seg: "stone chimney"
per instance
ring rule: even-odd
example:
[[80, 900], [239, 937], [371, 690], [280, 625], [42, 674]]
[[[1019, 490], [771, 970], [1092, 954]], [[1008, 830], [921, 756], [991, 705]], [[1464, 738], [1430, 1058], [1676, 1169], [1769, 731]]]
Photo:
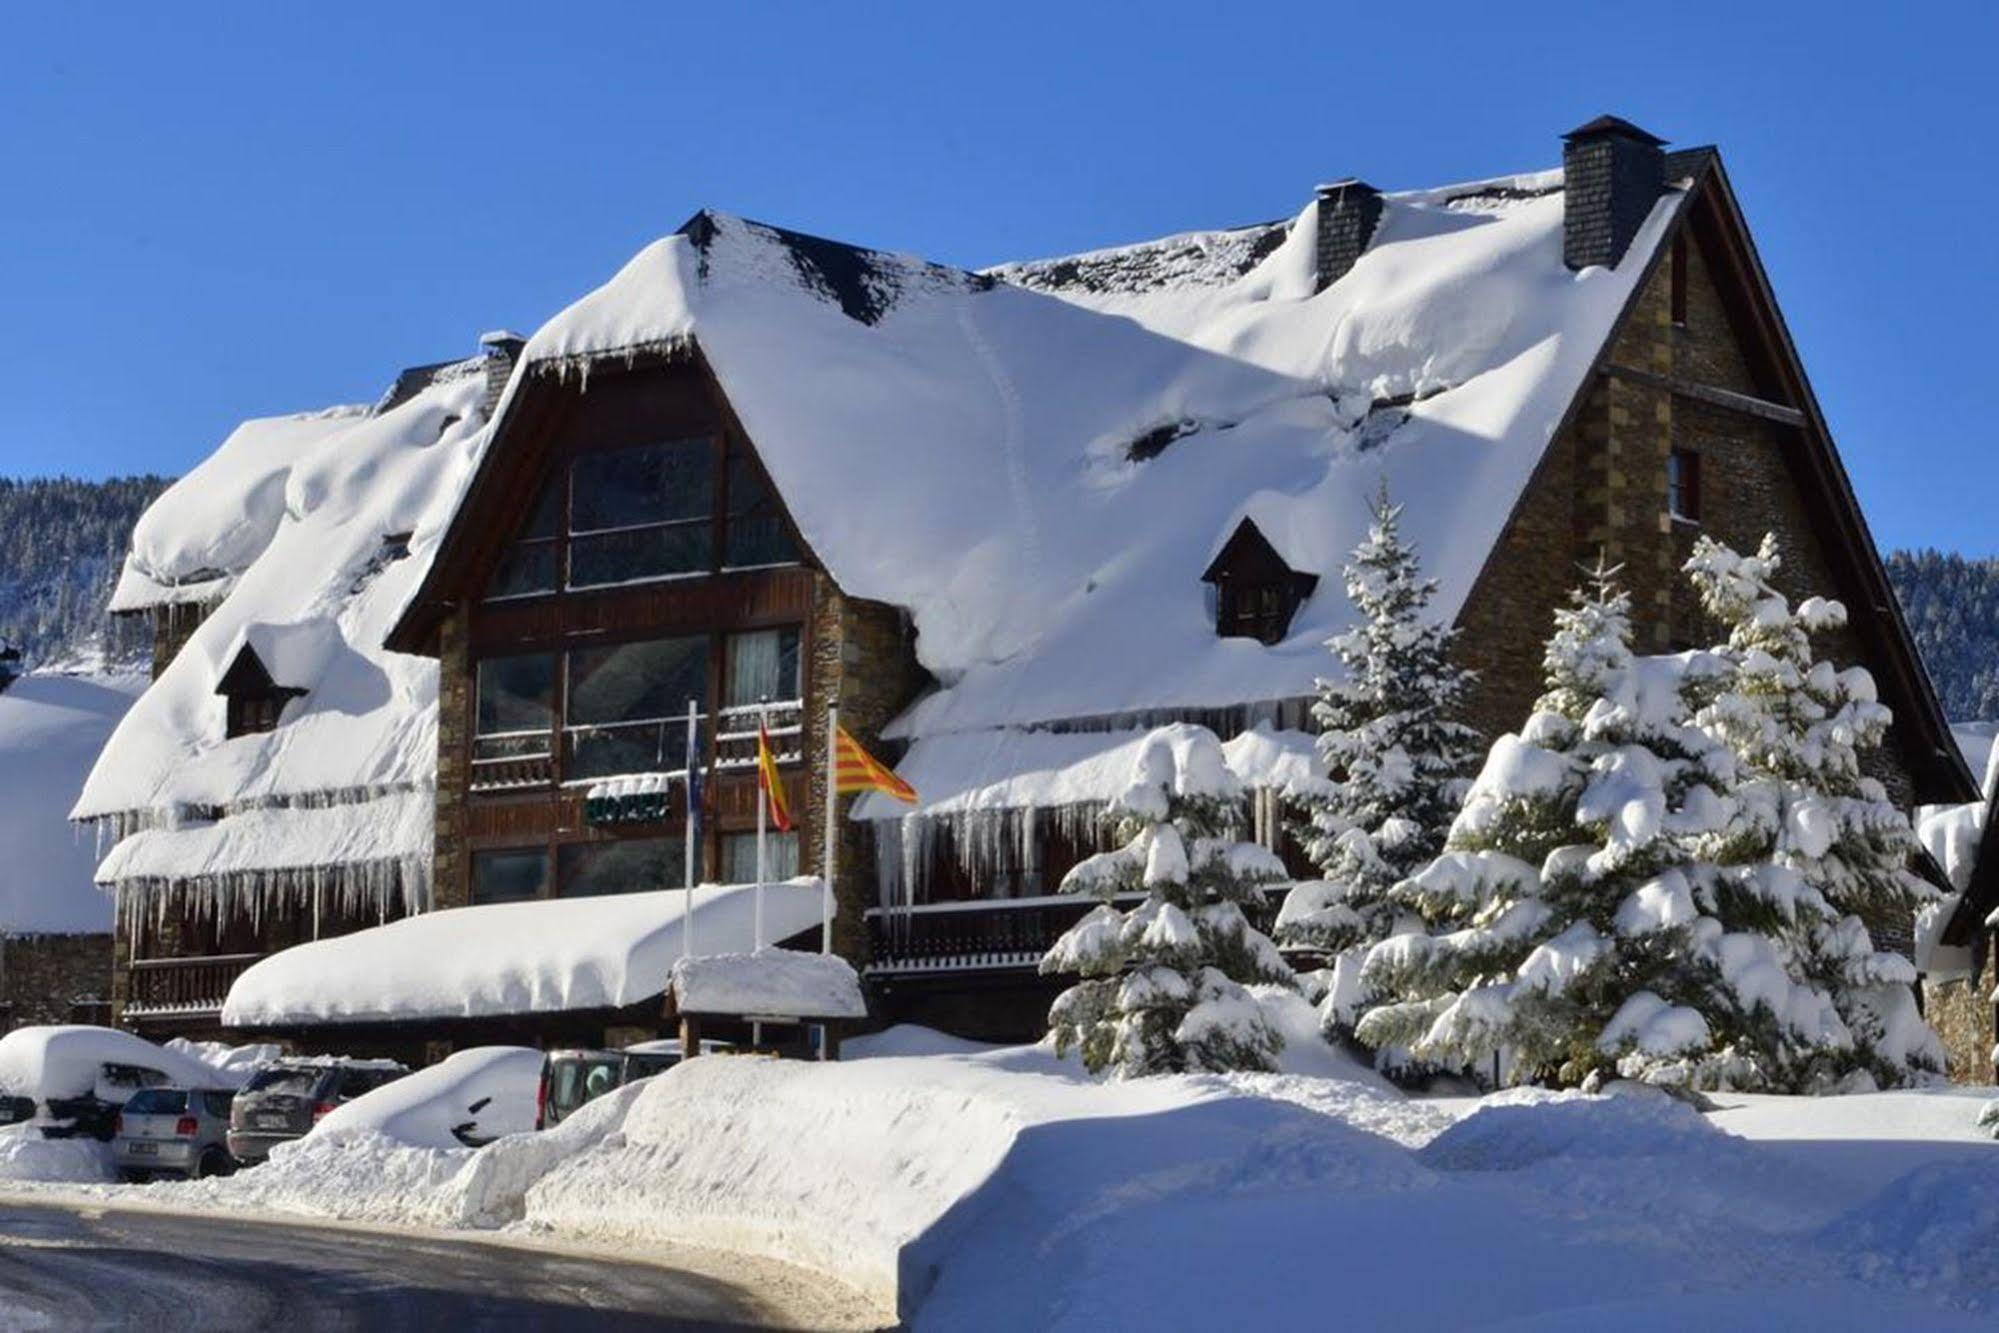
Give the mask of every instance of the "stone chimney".
[[522, 336], [507, 330], [498, 330], [481, 334], [480, 342], [485, 354], [485, 390], [482, 407], [485, 418], [491, 420], [526, 342]]
[[1351, 178], [1318, 187], [1317, 235], [1316, 240], [1317, 279], [1314, 291], [1323, 291], [1348, 272], [1368, 246], [1381, 216], [1382, 204], [1380, 192], [1364, 182]]
[[1564, 260], [1572, 272], [1591, 266], [1616, 267], [1665, 188], [1663, 140], [1618, 117], [1603, 115], [1564, 135]]

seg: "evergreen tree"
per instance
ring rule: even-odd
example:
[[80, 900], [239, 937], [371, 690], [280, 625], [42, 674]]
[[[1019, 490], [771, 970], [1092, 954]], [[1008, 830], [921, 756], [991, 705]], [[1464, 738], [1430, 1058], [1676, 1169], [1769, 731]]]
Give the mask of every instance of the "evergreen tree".
[[1358, 1035], [1379, 1048], [1407, 1047], [1421, 1061], [1487, 1076], [1502, 1054], [1513, 1078], [1573, 1086], [1614, 1074], [1679, 1082], [1737, 1028], [1725, 987], [1696, 944], [1719, 934], [1695, 905], [1706, 871], [1688, 856], [1688, 838], [1721, 830], [1729, 812], [1714, 790], [1732, 776], [1732, 758], [1690, 724], [1685, 684], [1723, 668], [1711, 655], [1638, 659], [1630, 650], [1629, 596], [1599, 567], [1588, 590], [1573, 594], [1544, 653], [1546, 689], [1524, 731], [1497, 741], [1450, 832], [1446, 853], [1390, 895], [1445, 929], [1397, 936], [1372, 951], [1364, 972], [1369, 987], [1397, 998], [1364, 1016]]
[[1385, 487], [1371, 504], [1373, 523], [1345, 568], [1345, 586], [1362, 621], [1327, 644], [1344, 669], [1339, 678], [1318, 680], [1313, 716], [1320, 728], [1317, 749], [1328, 779], [1323, 788], [1300, 799], [1304, 817], [1293, 829], [1323, 878], [1297, 884], [1287, 896], [1276, 930], [1284, 945], [1321, 951], [1336, 958], [1325, 1012], [1329, 1031], [1346, 1032], [1367, 997], [1355, 984], [1366, 948], [1411, 924], [1388, 890], [1436, 856], [1478, 756], [1478, 734], [1455, 718], [1474, 675], [1449, 661], [1456, 629], [1425, 618], [1437, 583], [1421, 577], [1417, 554], [1399, 533], [1400, 507], [1390, 503]]
[[[1214, 735], [1202, 728], [1178, 724], [1152, 732], [1141, 746], [1128, 787], [1107, 809], [1123, 846], [1082, 861], [1062, 880], [1061, 892], [1094, 894], [1103, 902], [1053, 944], [1040, 965], [1043, 974], [1080, 974], [1083, 978], [1056, 999], [1049, 1014], [1058, 1052], [1078, 1047], [1089, 1070], [1124, 1077], [1191, 1070], [1271, 1070], [1284, 1043], [1246, 987], [1257, 983], [1293, 987], [1292, 973], [1269, 939], [1250, 925], [1243, 908], [1262, 903], [1264, 885], [1284, 878], [1283, 865], [1266, 848], [1238, 839], [1243, 830], [1244, 795]], [[1114, 905], [1115, 895], [1137, 892], [1147, 896], [1128, 912]]]
[[1832, 999], [1842, 1028], [1783, 1068], [1783, 1081], [1800, 1088], [1917, 1082], [1942, 1068], [1942, 1049], [1915, 1006], [1913, 965], [1899, 954], [1875, 950], [1865, 920], [1905, 922], [1937, 892], [1908, 868], [1916, 845], [1907, 820], [1878, 781], [1862, 774], [1861, 754], [1881, 744], [1892, 719], [1864, 668], [1839, 669], [1813, 657], [1811, 635], [1843, 628], [1847, 614], [1839, 603], [1811, 596], [1794, 608], [1771, 582], [1782, 563], [1775, 539], [1767, 535], [1755, 556], [1745, 556], [1703, 537], [1687, 568], [1708, 614], [1730, 629], [1724, 649], [1731, 673], [1695, 721], [1734, 753], [1739, 778], [1731, 795], [1742, 813], [1727, 841], [1712, 852], [1727, 868], [1718, 886], [1716, 908], [1725, 921], [1746, 920], [1782, 931], [1797, 971]]

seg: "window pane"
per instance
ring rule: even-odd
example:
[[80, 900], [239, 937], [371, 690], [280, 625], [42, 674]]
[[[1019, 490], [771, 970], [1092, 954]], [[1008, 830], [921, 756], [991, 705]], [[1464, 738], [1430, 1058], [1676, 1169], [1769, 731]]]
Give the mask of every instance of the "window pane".
[[554, 654], [533, 654], [483, 659], [477, 666], [477, 733], [482, 734], [551, 728], [553, 722], [556, 660]]
[[712, 525], [706, 521], [573, 538], [571, 542], [569, 587], [578, 588], [604, 586], [677, 574], [703, 572], [712, 568]]
[[522, 901], [544, 896], [548, 870], [548, 855], [541, 849], [475, 852], [472, 859], [471, 901], [476, 904]]
[[705, 636], [652, 640], [570, 651], [567, 723], [573, 725], [613, 723], [666, 717], [683, 718], [690, 698], [705, 712], [710, 640]]
[[678, 441], [590, 453], [578, 457], [572, 465], [571, 531], [581, 533], [682, 519], [707, 518], [713, 511], [713, 461], [711, 441], [699, 439]]
[[504, 552], [494, 572], [487, 591], [487, 598], [494, 599], [554, 591], [557, 586], [559, 544], [553, 540], [516, 544]]
[[727, 676], [724, 707], [745, 706], [768, 700], [777, 702], [802, 698], [799, 651], [799, 631], [792, 627], [732, 635], [727, 644]]
[[729, 462], [729, 507], [724, 564], [734, 567], [796, 562], [799, 556], [779, 515], [775, 501], [753, 461], [746, 454], [732, 453]]
[[[727, 884], [756, 883], [756, 833], [725, 834], [721, 840], [721, 882]], [[796, 832], [785, 833], [769, 832], [766, 836], [766, 883], [795, 877], [798, 873], [798, 840]]]
[[572, 730], [566, 733], [562, 776], [564, 781], [676, 770], [683, 766], [686, 743], [684, 719], [675, 718], [649, 723]]
[[573, 898], [684, 887], [683, 841], [677, 836], [608, 842], [563, 844], [558, 850], [560, 895]]
[[559, 472], [545, 483], [525, 526], [520, 535], [523, 540], [560, 537], [562, 529], [562, 506], [563, 494]]

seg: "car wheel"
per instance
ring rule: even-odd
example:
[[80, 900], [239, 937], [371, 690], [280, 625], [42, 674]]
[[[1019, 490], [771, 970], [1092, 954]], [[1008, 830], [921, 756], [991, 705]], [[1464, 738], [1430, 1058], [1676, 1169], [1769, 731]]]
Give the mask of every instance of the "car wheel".
[[119, 1180], [124, 1183], [144, 1183], [148, 1178], [146, 1172], [134, 1169], [120, 1169], [117, 1173]]
[[228, 1153], [219, 1147], [211, 1147], [204, 1152], [198, 1160], [194, 1175], [197, 1179], [215, 1176], [227, 1176], [233, 1172], [235, 1163]]

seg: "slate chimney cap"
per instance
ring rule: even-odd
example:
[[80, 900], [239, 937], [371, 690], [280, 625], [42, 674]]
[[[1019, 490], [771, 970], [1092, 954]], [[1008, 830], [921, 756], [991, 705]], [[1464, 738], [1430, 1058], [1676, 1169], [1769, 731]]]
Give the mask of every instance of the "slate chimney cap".
[[1611, 137], [1624, 138], [1655, 147], [1661, 147], [1668, 141], [1660, 138], [1628, 121], [1616, 116], [1605, 114], [1597, 117], [1562, 136], [1565, 142]]
[[481, 346], [510, 348], [522, 345], [527, 341], [524, 336], [510, 330], [501, 329], [484, 332], [478, 337]]
[[1366, 182], [1357, 178], [1349, 177], [1316, 186], [1315, 193], [1321, 199], [1351, 192], [1356, 194], [1377, 195], [1381, 192]]

